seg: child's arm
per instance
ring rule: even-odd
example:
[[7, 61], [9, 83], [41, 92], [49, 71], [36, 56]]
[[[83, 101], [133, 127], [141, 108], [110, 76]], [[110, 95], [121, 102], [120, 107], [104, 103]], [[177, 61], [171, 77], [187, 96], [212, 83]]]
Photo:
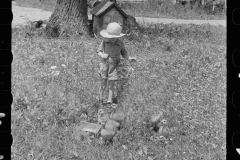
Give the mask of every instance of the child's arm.
[[129, 57], [128, 52], [127, 52], [124, 44], [122, 42], [122, 45], [121, 54], [123, 58], [129, 59]]
[[128, 60], [132, 62], [132, 61], [136, 61], [136, 57], [130, 57], [128, 54], [128, 53], [125, 48], [125, 46], [122, 42], [122, 48], [121, 53], [122, 57], [127, 59]]
[[103, 40], [98, 48], [97, 52], [100, 57], [103, 58], [107, 58], [108, 56], [108, 54], [103, 53]]

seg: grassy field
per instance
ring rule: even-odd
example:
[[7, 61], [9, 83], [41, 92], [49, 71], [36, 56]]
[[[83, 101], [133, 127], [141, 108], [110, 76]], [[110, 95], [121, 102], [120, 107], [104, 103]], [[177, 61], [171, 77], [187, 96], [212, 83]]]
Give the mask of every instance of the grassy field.
[[143, 5], [141, 4], [137, 4], [127, 5], [122, 7], [126, 13], [127, 13], [135, 17], [144, 17], [161, 18], [182, 19], [194, 19], [215, 20], [226, 19], [226, 12], [218, 8], [214, 14], [211, 11], [211, 7], [212, 6], [208, 5], [204, 7], [199, 7], [196, 5], [191, 7], [190, 5], [186, 5], [184, 6], [180, 4], [174, 5], [163, 3], [156, 1], [152, 1]]
[[[206, 7], [198, 7], [197, 5], [192, 7], [188, 5], [182, 6], [184, 5], [172, 5], [168, 3], [165, 3], [161, 1], [153, 1], [149, 0], [149, 3], [143, 4], [132, 4], [122, 5], [121, 7], [126, 13], [131, 15], [135, 17], [144, 17], [163, 18], [184, 19], [211, 19], [213, 20], [226, 19], [226, 12], [217, 7], [216, 9], [216, 13], [211, 13], [211, 8], [210, 4], [205, 6]], [[53, 12], [55, 6], [56, 0], [41, 0], [41, 2], [38, 0], [15, 0], [17, 1], [17, 5], [27, 7], [41, 8], [41, 9]]]
[[[117, 138], [112, 145], [101, 145], [97, 139], [76, 139], [73, 133], [75, 128], [81, 120], [80, 112], [84, 109], [94, 114], [94, 108], [97, 104], [96, 99], [100, 80], [97, 73], [99, 60], [96, 51], [101, 39], [83, 39], [79, 38], [63, 39], [46, 39], [38, 34], [42, 31], [30, 31], [29, 26], [18, 28], [13, 28], [12, 35], [12, 50], [14, 57], [12, 68], [12, 93], [14, 97], [12, 109], [12, 133], [13, 137], [12, 160], [78, 160], [82, 159], [123, 160], [131, 159], [146, 160], [160, 159], [175, 160], [226, 160], [226, 37], [226, 29], [222, 27], [187, 25], [159, 25], [144, 28], [144, 33], [130, 36], [124, 39], [129, 55], [137, 57], [138, 61], [132, 64], [134, 71], [132, 75], [125, 85], [126, 90], [120, 93], [126, 95], [122, 100], [119, 110], [125, 111], [126, 119], [123, 129], [118, 133]], [[167, 144], [162, 143], [156, 139], [156, 135], [146, 127], [147, 119], [159, 110], [164, 110], [163, 118], [168, 120], [170, 126], [178, 127], [176, 131], [170, 135], [174, 140]], [[25, 35], [30, 32], [31, 37]], [[120, 84], [125, 82], [121, 80]]]

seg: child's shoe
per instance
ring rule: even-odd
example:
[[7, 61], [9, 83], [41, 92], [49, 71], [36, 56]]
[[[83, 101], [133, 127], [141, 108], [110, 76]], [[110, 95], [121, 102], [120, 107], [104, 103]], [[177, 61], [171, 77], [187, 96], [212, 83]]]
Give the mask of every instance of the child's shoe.
[[118, 104], [117, 98], [115, 98], [117, 97], [113, 98], [113, 102], [114, 104]]

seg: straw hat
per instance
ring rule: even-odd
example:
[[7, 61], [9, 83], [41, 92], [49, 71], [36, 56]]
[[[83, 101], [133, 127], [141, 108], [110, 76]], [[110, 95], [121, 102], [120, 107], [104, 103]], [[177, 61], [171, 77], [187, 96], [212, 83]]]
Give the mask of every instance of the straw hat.
[[114, 22], [113, 22], [108, 24], [107, 28], [101, 31], [100, 30], [100, 35], [105, 38], [118, 38], [124, 36], [125, 34], [120, 33], [122, 32], [122, 28], [118, 23]]

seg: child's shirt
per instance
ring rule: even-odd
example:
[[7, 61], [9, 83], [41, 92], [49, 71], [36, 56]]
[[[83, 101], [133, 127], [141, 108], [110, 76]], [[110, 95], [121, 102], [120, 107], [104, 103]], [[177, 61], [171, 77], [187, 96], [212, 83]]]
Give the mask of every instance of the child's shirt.
[[108, 62], [111, 63], [118, 63], [120, 60], [120, 55], [124, 58], [128, 58], [128, 54], [125, 48], [125, 46], [123, 42], [119, 39], [118, 39], [114, 42], [109, 41], [111, 40], [106, 39], [102, 41], [99, 47], [97, 52], [102, 52], [109, 55]]

